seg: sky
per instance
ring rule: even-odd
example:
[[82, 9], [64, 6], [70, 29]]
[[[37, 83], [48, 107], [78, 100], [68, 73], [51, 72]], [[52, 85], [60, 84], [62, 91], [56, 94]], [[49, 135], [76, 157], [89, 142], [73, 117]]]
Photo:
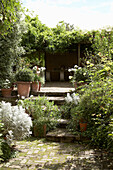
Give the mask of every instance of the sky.
[[22, 0], [23, 6], [27, 8], [31, 11], [34, 11], [34, 15], [37, 14], [41, 22], [49, 27], [57, 27], [55, 26], [59, 23], [57, 22], [63, 21], [72, 25], [74, 25], [75, 28], [78, 27], [83, 30], [96, 30], [105, 27], [109, 26], [113, 26], [113, 0]]

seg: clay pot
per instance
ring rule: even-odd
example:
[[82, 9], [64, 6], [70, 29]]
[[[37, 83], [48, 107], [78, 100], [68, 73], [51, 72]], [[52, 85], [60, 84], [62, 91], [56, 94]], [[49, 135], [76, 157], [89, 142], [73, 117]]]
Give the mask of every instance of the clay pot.
[[33, 92], [37, 92], [38, 90], [38, 83], [36, 82], [32, 82], [31, 87]]
[[10, 89], [1, 89], [2, 93], [2, 96], [8, 98], [6, 97], [11, 97], [12, 89], [13, 88], [8, 88]]
[[39, 91], [40, 91], [41, 86], [41, 82], [39, 82], [38, 92]]
[[75, 82], [75, 90], [77, 87], [77, 82]]
[[82, 122], [78, 123], [80, 124], [80, 128], [81, 132], [82, 132], [86, 131], [87, 127], [87, 123]]
[[18, 93], [20, 96], [20, 97], [24, 96], [25, 97], [29, 97], [30, 90], [31, 86], [30, 88], [31, 82], [25, 82], [19, 81], [21, 82], [17, 82], [17, 87]]
[[34, 126], [33, 130], [34, 132], [34, 136], [37, 137], [46, 137], [46, 131], [47, 127], [46, 124], [44, 124], [41, 131], [35, 126]]

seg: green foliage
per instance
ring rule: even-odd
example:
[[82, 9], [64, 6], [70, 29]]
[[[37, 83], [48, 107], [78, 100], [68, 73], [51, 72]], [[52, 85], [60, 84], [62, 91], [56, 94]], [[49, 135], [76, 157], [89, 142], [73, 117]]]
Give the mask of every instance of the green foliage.
[[27, 27], [27, 29], [26, 33], [23, 34], [22, 43], [22, 44], [25, 48], [26, 52], [29, 52], [30, 53], [34, 51], [43, 51], [46, 46], [46, 38], [48, 35], [49, 28], [47, 27], [43, 24], [41, 22], [38, 18], [38, 16], [34, 17], [36, 18], [31, 18], [31, 17], [27, 15], [25, 19]]
[[71, 76], [71, 81], [74, 82], [89, 82], [90, 80], [89, 70], [87, 68], [83, 67], [79, 67], [76, 65], [75, 64], [74, 68], [72, 68], [67, 71], [72, 72], [73, 72], [73, 76]]
[[20, 70], [16, 73], [15, 78], [17, 81], [31, 82], [34, 81], [34, 74], [32, 70], [30, 69], [25, 68]]
[[2, 124], [0, 120], [0, 163], [4, 161], [6, 161], [11, 158], [15, 156], [15, 152], [12, 147], [8, 144], [6, 140], [4, 140], [4, 133], [3, 135], [4, 129], [4, 125], [3, 122]]
[[112, 127], [111, 115], [113, 115], [113, 94], [112, 96], [113, 89], [113, 85], [112, 78], [108, 77], [105, 79], [100, 80], [92, 82], [91, 83], [87, 88], [83, 89], [82, 90], [83, 94], [82, 94], [78, 105], [72, 113], [72, 117], [77, 120], [78, 120], [81, 118], [87, 120], [88, 124], [88, 132], [90, 135], [91, 140], [91, 144], [101, 147], [106, 148], [112, 148], [113, 141], [108, 135], [108, 134], [112, 134], [113, 130], [113, 129], [109, 127]]
[[69, 104], [65, 103], [66, 104], [63, 104], [60, 108], [62, 118], [67, 119], [69, 119], [71, 116], [71, 110], [72, 106], [69, 102]]
[[18, 20], [15, 24], [14, 22], [12, 26], [12, 31], [9, 31], [7, 35], [4, 35], [4, 36], [0, 34], [0, 71], [1, 69], [0, 74], [0, 84], [6, 80], [7, 79], [9, 79], [9, 81], [12, 81], [13, 70], [13, 66], [18, 63], [18, 62], [20, 55], [24, 53], [24, 51], [20, 43], [21, 42], [21, 38], [22, 34], [21, 34], [24, 30], [23, 26], [23, 22], [21, 20], [20, 22], [20, 17], [18, 11], [17, 12], [18, 16]]
[[1, 157], [4, 161], [6, 161], [13, 157], [14, 157], [15, 153], [15, 151], [10, 147], [6, 141], [4, 141], [3, 143], [2, 141], [1, 147], [2, 153], [3, 153]]
[[19, 11], [23, 12], [22, 6], [21, 5], [20, 0], [6, 0], [8, 1], [1, 0], [0, 3], [0, 15], [1, 13], [0, 18], [0, 33], [3, 35], [9, 34], [7, 33], [12, 30], [13, 23], [17, 21], [18, 19], [17, 15], [17, 11]]
[[29, 99], [21, 100], [17, 103], [23, 106], [28, 114], [32, 117], [33, 121], [33, 125], [39, 127], [41, 126], [41, 128], [43, 124], [46, 124], [47, 126], [47, 131], [48, 131], [55, 128], [57, 124], [57, 119], [61, 118], [60, 117], [60, 113], [58, 108], [53, 102], [49, 102], [45, 96], [43, 97], [38, 96], [38, 98], [34, 98], [32, 97]]

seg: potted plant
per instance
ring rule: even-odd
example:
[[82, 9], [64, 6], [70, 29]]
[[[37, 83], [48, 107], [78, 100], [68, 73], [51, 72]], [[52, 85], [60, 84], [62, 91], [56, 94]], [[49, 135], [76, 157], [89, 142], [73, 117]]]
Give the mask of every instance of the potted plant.
[[42, 118], [36, 119], [33, 121], [33, 132], [35, 137], [46, 137], [46, 133], [47, 129], [48, 118], [44, 117], [40, 117]]
[[38, 91], [40, 91], [42, 83], [43, 83], [43, 80], [41, 76], [38, 76], [38, 80], [39, 84]]
[[11, 97], [12, 89], [12, 83], [7, 79], [5, 80], [3, 80], [1, 84], [1, 88], [2, 96], [5, 97]]
[[39, 91], [38, 90], [38, 79], [39, 81], [38, 76], [39, 76], [37, 72], [37, 66], [35, 66], [33, 67], [34, 79], [31, 86], [32, 87], [32, 91], [35, 92]]
[[39, 67], [37, 71], [37, 66], [34, 66], [33, 69], [34, 77], [34, 81], [32, 83], [32, 91], [35, 92], [40, 91], [41, 85], [43, 82], [43, 80], [41, 76], [40, 77], [40, 72]]
[[20, 70], [16, 73], [15, 78], [17, 82], [17, 85], [18, 93], [20, 96], [29, 97], [30, 89], [31, 85], [30, 87], [32, 81], [34, 80], [34, 74], [32, 70], [27, 68], [25, 68]]
[[75, 88], [79, 87], [77, 86], [80, 85], [78, 86], [86, 84], [89, 80], [90, 76], [89, 78], [89, 73], [87, 68], [83, 67], [80, 67], [76, 65], [75, 64], [74, 68], [68, 70], [70, 73], [72, 71], [73, 72], [73, 76], [70, 76], [72, 82], [75, 83]]
[[85, 112], [82, 113], [81, 111], [79, 114], [79, 124], [81, 132], [86, 131], [87, 127], [88, 120], [87, 116], [88, 115], [83, 113]]
[[51, 131], [50, 130], [55, 128], [57, 124], [57, 121], [60, 117], [60, 113], [58, 108], [53, 102], [49, 102], [49, 101], [44, 95], [43, 97], [39, 96], [38, 97], [34, 99], [35, 98], [30, 97], [29, 99], [21, 100], [18, 101], [18, 104], [23, 106], [27, 112], [32, 118], [33, 122], [33, 129], [32, 129], [34, 136], [43, 137], [45, 137], [47, 131]]

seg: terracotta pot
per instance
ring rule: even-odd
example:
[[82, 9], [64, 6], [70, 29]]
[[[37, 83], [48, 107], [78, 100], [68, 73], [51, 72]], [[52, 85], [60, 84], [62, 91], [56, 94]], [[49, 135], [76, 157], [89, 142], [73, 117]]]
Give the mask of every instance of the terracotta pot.
[[75, 90], [77, 87], [77, 82], [75, 82]]
[[80, 128], [81, 132], [82, 132], [86, 131], [87, 127], [87, 123], [80, 122], [79, 125], [80, 123]]
[[39, 91], [40, 91], [41, 86], [41, 82], [39, 82], [38, 92]]
[[8, 88], [10, 89], [1, 89], [2, 93], [2, 96], [5, 97], [11, 97], [12, 89], [13, 88]]
[[32, 82], [31, 87], [33, 92], [37, 92], [38, 90], [38, 83], [36, 82]]
[[30, 88], [31, 82], [25, 82], [19, 81], [21, 82], [17, 82], [17, 87], [18, 93], [20, 96], [20, 97], [24, 96], [25, 97], [29, 97], [30, 90], [31, 86]]
[[46, 131], [47, 127], [46, 124], [44, 124], [41, 131], [40, 131], [35, 125], [33, 129], [34, 131], [34, 136], [37, 137], [46, 137]]
[[82, 82], [78, 83], [79, 86], [82, 86], [88, 83]]

